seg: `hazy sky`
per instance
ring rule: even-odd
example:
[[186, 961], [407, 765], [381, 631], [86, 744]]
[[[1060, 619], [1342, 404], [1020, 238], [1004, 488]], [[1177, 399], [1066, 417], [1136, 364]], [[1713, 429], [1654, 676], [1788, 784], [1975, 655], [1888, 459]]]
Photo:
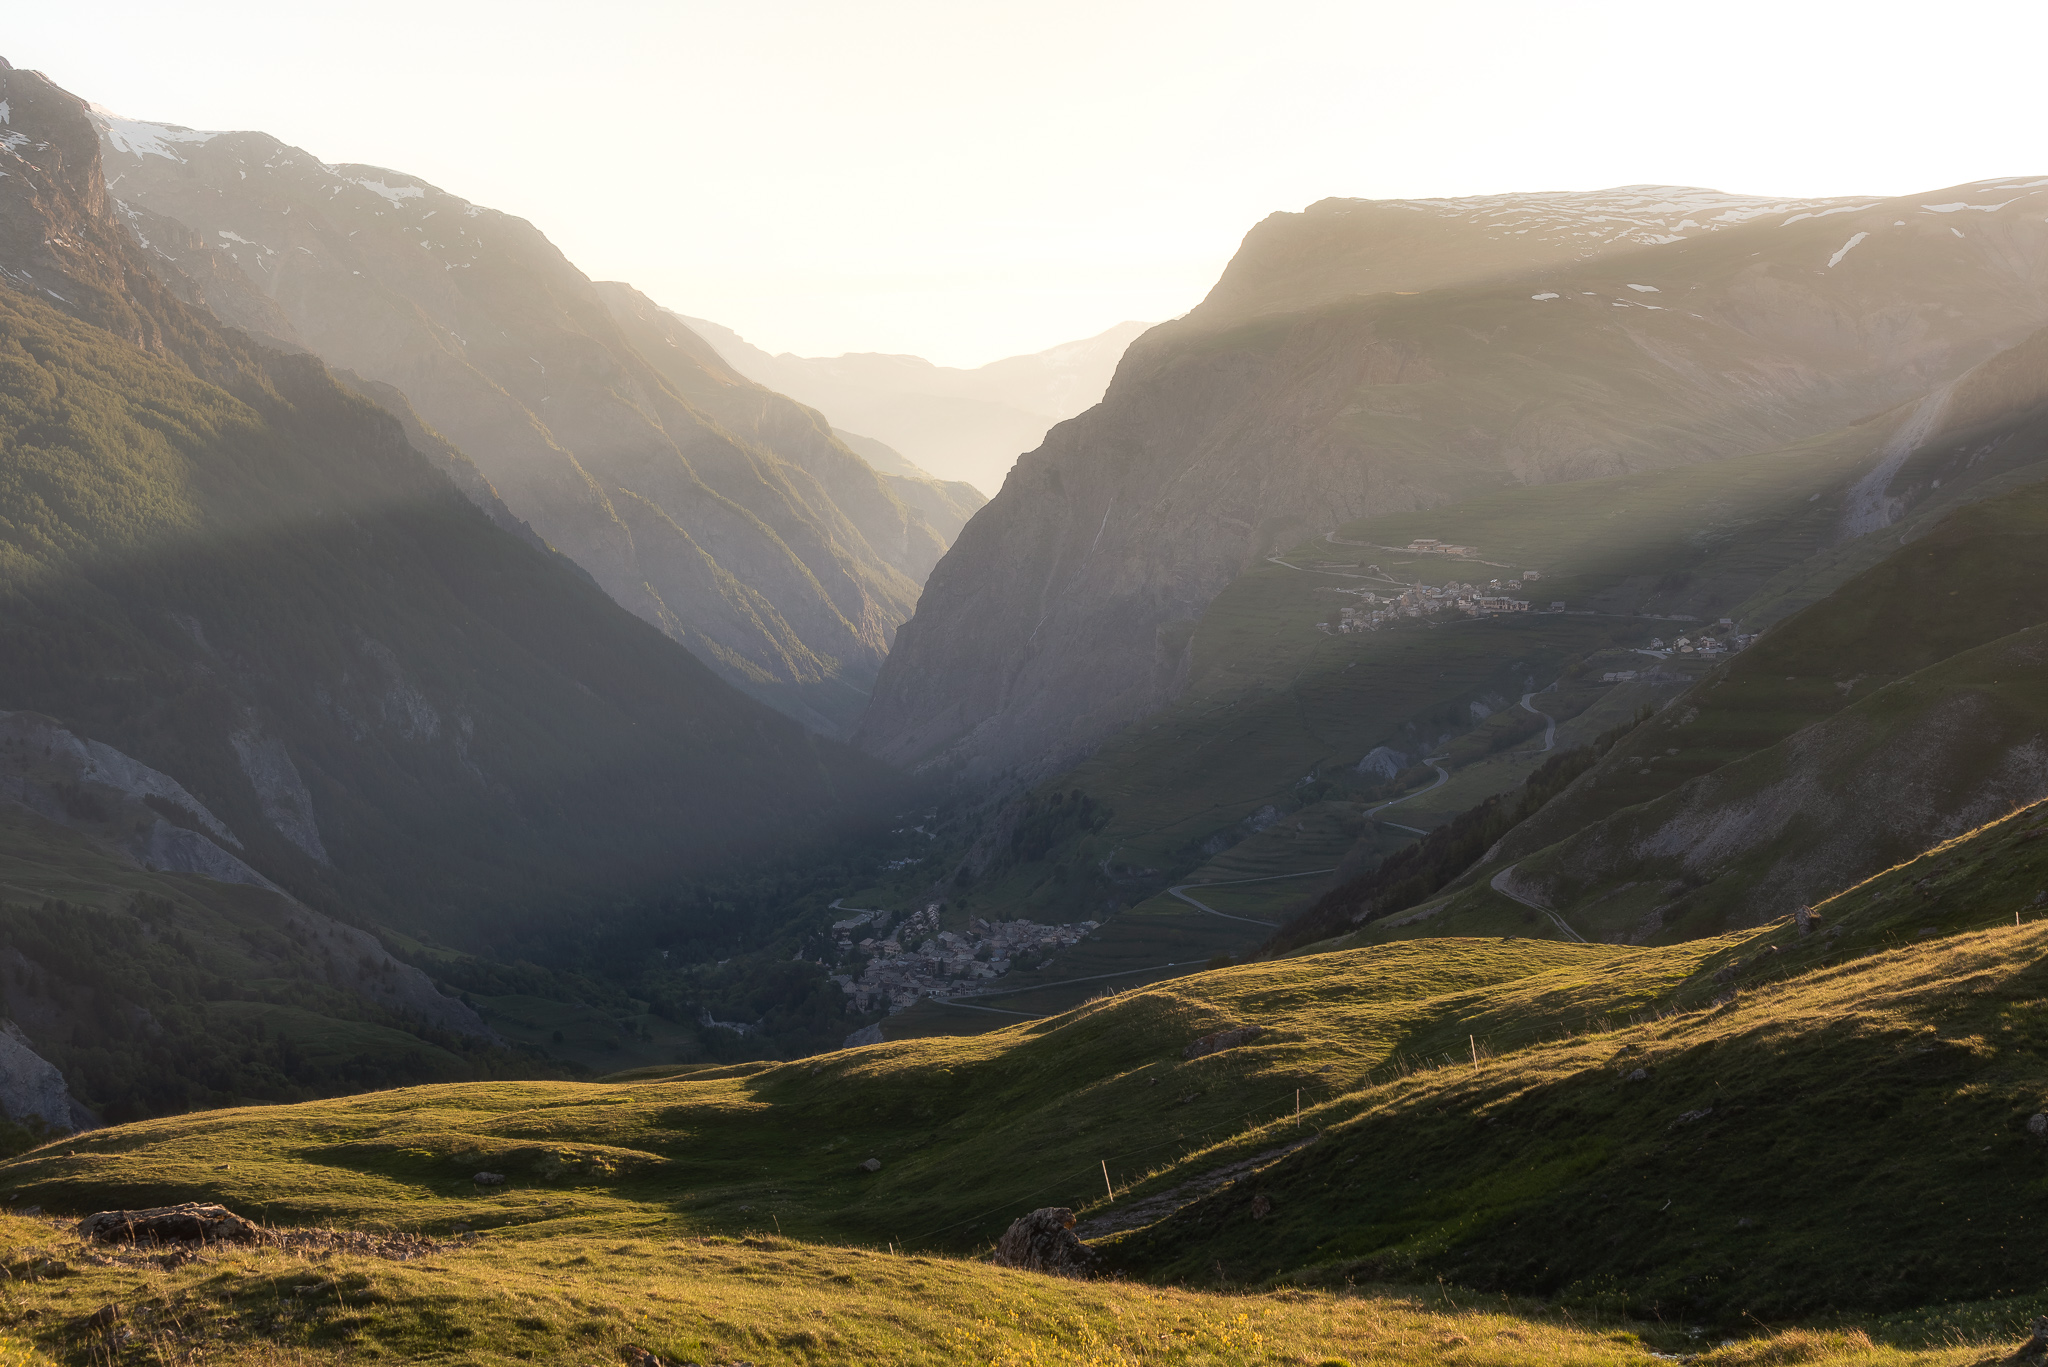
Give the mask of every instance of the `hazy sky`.
[[533, 221], [593, 278], [626, 278], [669, 307], [722, 321], [771, 351], [901, 351], [968, 365], [1089, 335], [1125, 319], [1164, 320], [1197, 303], [1252, 222], [1330, 196], [1417, 197], [1658, 182], [1777, 194], [1906, 193], [1990, 176], [2048, 172], [2038, 92], [2048, 7], [2035, 3], [1538, 3], [1040, 0], [1024, 3], [789, 2], [519, 4], [360, 0], [343, 7], [231, 0], [198, 5], [99, 0], [10, 11], [0, 54], [120, 113], [207, 128], [262, 128], [323, 158], [391, 166]]

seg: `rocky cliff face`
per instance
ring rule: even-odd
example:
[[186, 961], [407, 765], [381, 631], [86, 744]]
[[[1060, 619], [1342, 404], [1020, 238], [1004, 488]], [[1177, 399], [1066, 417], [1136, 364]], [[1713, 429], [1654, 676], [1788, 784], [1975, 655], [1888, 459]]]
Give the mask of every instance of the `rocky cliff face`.
[[71, 1095], [61, 1071], [34, 1051], [30, 1042], [12, 1021], [0, 1022], [0, 1109], [8, 1120], [20, 1123], [33, 1121], [55, 1132], [84, 1130], [95, 1127], [90, 1112]]
[[[212, 133], [98, 116], [109, 190], [153, 262], [188, 295], [247, 332], [311, 350], [329, 363], [402, 392], [425, 426], [472, 460], [514, 516], [583, 567], [617, 601], [696, 653], [729, 680], [823, 731], [842, 731], [864, 703], [866, 689], [946, 540], [799, 406], [705, 371], [709, 348], [674, 353], [663, 346], [679, 329], [632, 307], [621, 316], [533, 225], [465, 201], [399, 172], [364, 166], [329, 166], [262, 133]], [[643, 354], [626, 329], [656, 349]]]
[[891, 761], [980, 772], [1049, 770], [1176, 694], [1192, 625], [1224, 584], [1284, 543], [1378, 512], [1422, 508], [1490, 486], [1593, 478], [1773, 448], [1892, 406], [1979, 361], [2048, 320], [2048, 192], [2030, 183], [1990, 182], [1897, 201], [1769, 203], [1666, 189], [1393, 204], [1333, 200], [1259, 225], [1204, 305], [1133, 344], [1101, 406], [1054, 429], [941, 561], [881, 677], [858, 740]]

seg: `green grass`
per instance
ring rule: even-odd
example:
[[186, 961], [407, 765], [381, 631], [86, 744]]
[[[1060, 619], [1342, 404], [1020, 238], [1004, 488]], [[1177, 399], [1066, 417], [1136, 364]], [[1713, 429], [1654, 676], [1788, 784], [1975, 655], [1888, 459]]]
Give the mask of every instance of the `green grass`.
[[[682, 1081], [629, 1084], [510, 1082], [401, 1089], [306, 1106], [217, 1111], [95, 1132], [0, 1172], [47, 1206], [164, 1198], [196, 1181], [211, 1195], [299, 1220], [376, 1220], [440, 1230], [455, 1222], [527, 1223], [571, 1209], [621, 1209], [658, 1201], [704, 1229], [739, 1234], [772, 1212], [786, 1233], [965, 1251], [1000, 1232], [1018, 1201], [1085, 1204], [1100, 1188], [1102, 1159], [1120, 1184], [1292, 1107], [1295, 1087], [1331, 1096], [1428, 1034], [1451, 1000], [1623, 951], [1517, 943], [1464, 942], [1225, 970], [1108, 998], [1049, 1021], [1023, 1022], [979, 1038], [905, 1041], [784, 1065], [750, 1064], [690, 1072]], [[649, 1155], [644, 1163], [584, 1181], [541, 1176], [550, 1143]], [[1178, 1051], [1190, 1038], [1238, 1018], [1268, 1023], [1273, 1041], [1183, 1065]], [[486, 1160], [516, 1163], [506, 1188], [480, 1193], [467, 1180]], [[884, 1160], [879, 1175], [856, 1169], [870, 1155]]]
[[[49, 1352], [80, 1353], [77, 1321], [105, 1300], [152, 1308], [147, 1332], [218, 1332], [217, 1350], [563, 1359], [631, 1340], [701, 1361], [918, 1361], [1317, 1362], [1313, 1351], [1395, 1362], [1457, 1347], [1456, 1361], [1558, 1361], [1603, 1342], [1624, 1355], [1698, 1345], [1682, 1327], [1806, 1323], [1811, 1328], [1719, 1350], [1706, 1362], [1871, 1360], [1948, 1342], [1924, 1362], [1972, 1361], [1956, 1343], [2008, 1342], [2041, 1290], [2008, 1251], [2032, 1241], [2043, 1150], [2024, 1122], [2046, 1103], [2048, 924], [1999, 925], [2007, 903], [2048, 884], [2036, 809], [1845, 894], [1823, 908], [1830, 932], [1800, 940], [1790, 926], [1651, 949], [1471, 937], [1381, 945], [1199, 973], [973, 1036], [905, 1040], [789, 1064], [650, 1070], [600, 1083], [464, 1083], [150, 1121], [75, 1137], [0, 1166], [12, 1203], [60, 1212], [210, 1198], [276, 1223], [481, 1234], [411, 1264], [237, 1253], [183, 1270], [71, 1263], [69, 1278], [16, 1272], [6, 1311]], [[1135, 1226], [1094, 1239], [1131, 1281], [1079, 1288], [968, 1263], [1018, 1212], [1069, 1204], [1087, 1221], [1134, 1212]], [[1256, 1357], [1186, 1340], [1241, 1313], [1267, 1316]], [[1241, 1021], [1266, 1027], [1253, 1043], [1187, 1062], [1179, 1051], [1194, 1036]], [[1397, 1326], [1421, 1312], [1489, 1326], [1421, 1339]], [[59, 1237], [18, 1219], [4, 1228], [21, 1249]], [[1386, 1326], [1383, 1343], [1341, 1326], [1353, 1314]], [[1596, 1327], [1580, 1331], [1525, 1299], [1532, 1294]], [[1443, 1280], [1433, 1298], [1369, 1288]], [[1857, 1325], [1899, 1349], [1863, 1350]], [[1203, 1175], [1250, 1165], [1206, 1193]], [[912, 1289], [916, 1312], [884, 1309]]]
[[[669, 1361], [799, 1367], [883, 1363], [920, 1367], [1245, 1367], [1382, 1363], [1641, 1367], [1697, 1341], [1672, 1328], [1556, 1313], [1531, 1302], [1464, 1296], [1437, 1286], [1264, 1293], [1191, 1291], [1113, 1282], [1080, 1284], [950, 1259], [813, 1244], [763, 1232], [738, 1238], [682, 1235], [646, 1222], [592, 1223], [546, 1236], [462, 1239], [409, 1262], [331, 1251], [230, 1250], [170, 1269], [149, 1258], [107, 1265], [48, 1222], [0, 1215], [0, 1251], [12, 1275], [0, 1317], [14, 1332], [0, 1347], [0, 1363], [48, 1363], [121, 1361], [216, 1361], [257, 1364], [362, 1361], [501, 1364], [618, 1362], [628, 1344], [654, 1351]], [[1941, 1367], [1972, 1360], [1965, 1353], [1874, 1350], [1861, 1332], [1791, 1331], [1717, 1349], [1695, 1360], [1708, 1367], [1795, 1363]], [[85, 1324], [105, 1304], [119, 1307], [114, 1340]]]

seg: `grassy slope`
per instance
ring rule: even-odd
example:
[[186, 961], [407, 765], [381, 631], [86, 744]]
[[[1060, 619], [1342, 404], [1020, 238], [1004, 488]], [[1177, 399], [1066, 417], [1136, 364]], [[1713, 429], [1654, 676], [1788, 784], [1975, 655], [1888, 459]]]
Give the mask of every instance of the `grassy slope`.
[[[230, 1251], [167, 1270], [153, 1260], [101, 1267], [71, 1238], [43, 1221], [0, 1215], [0, 1252], [14, 1278], [0, 1319], [14, 1336], [0, 1343], [0, 1363], [107, 1362], [106, 1339], [84, 1323], [104, 1303], [121, 1307], [122, 1361], [180, 1361], [202, 1351], [210, 1361], [279, 1364], [347, 1359], [490, 1364], [617, 1362], [630, 1344], [676, 1362], [927, 1367], [1262, 1367], [1266, 1364], [1552, 1364], [1561, 1367], [1650, 1367], [1652, 1349], [1694, 1344], [1677, 1330], [1547, 1314], [1541, 1306], [1417, 1289], [1375, 1288], [1353, 1293], [1215, 1294], [1115, 1282], [1080, 1284], [946, 1259], [816, 1245], [771, 1235], [686, 1237], [647, 1223], [591, 1224], [545, 1237], [456, 1242], [410, 1262], [334, 1252]], [[1975, 1360], [1969, 1350], [1873, 1353], [1863, 1333], [1793, 1331], [1695, 1357], [1702, 1367], [1795, 1363], [1943, 1367]]]
[[[1790, 926], [1655, 949], [1458, 938], [1320, 954], [1204, 974], [978, 1037], [896, 1042], [789, 1065], [714, 1068], [604, 1083], [472, 1083], [153, 1121], [78, 1137], [0, 1168], [14, 1200], [63, 1211], [209, 1197], [278, 1222], [487, 1232], [404, 1266], [365, 1258], [233, 1253], [189, 1269], [92, 1265], [44, 1225], [8, 1220], [11, 1325], [48, 1348], [83, 1352], [82, 1316], [117, 1300], [144, 1341], [169, 1348], [207, 1334], [229, 1355], [351, 1348], [359, 1354], [565, 1361], [630, 1340], [691, 1360], [1012, 1362], [1645, 1361], [1645, 1349], [1690, 1346], [1679, 1325], [1844, 1315], [1904, 1344], [1995, 1340], [2031, 1315], [2040, 1290], [2013, 1251], [2034, 1242], [2042, 1148], [2025, 1123], [2043, 1104], [2045, 923], [2009, 924], [2048, 903], [2048, 805], [1977, 831], [1824, 903], [1825, 931], [1802, 940]], [[1059, 1202], [1128, 1228], [1097, 1243], [1145, 1282], [1079, 1287], [958, 1262], [1022, 1210]], [[1436, 1278], [1483, 1291], [1540, 1292], [1593, 1315], [1654, 1311], [1668, 1329], [1570, 1330], [1529, 1304], [1354, 1289]], [[1706, 1363], [1886, 1361], [1849, 1337], [1797, 1333], [1717, 1350]], [[1178, 1046], [1201, 1031], [1248, 1019], [1268, 1028], [1255, 1043], [1185, 1063]], [[1203, 1174], [1251, 1160], [1231, 1182], [1201, 1195]], [[1982, 1352], [1953, 1346], [1914, 1361], [1976, 1362]], [[467, 1179], [483, 1168], [508, 1175], [504, 1187], [480, 1189]]]
[[[289, 1222], [370, 1222], [439, 1232], [470, 1224], [527, 1239], [636, 1222], [651, 1232], [736, 1235], [769, 1228], [791, 1237], [955, 1253], [983, 1246], [1019, 1211], [1051, 1203], [1111, 1216], [1229, 1163], [1257, 1158], [1265, 1167], [1110, 1245], [1123, 1267], [1172, 1282], [1310, 1281], [1431, 1277], [1696, 1318], [1898, 1312], [2035, 1291], [2003, 1251], [2030, 1237], [2039, 1145], [2028, 1137], [2048, 1021], [2036, 1008], [2048, 927], [1970, 931], [1900, 948], [1850, 925], [1842, 938], [1809, 943], [1740, 980], [1734, 1006], [1711, 1005], [1727, 986], [1710, 975], [1791, 932], [1648, 949], [1471, 939], [1388, 946], [1218, 971], [981, 1036], [891, 1043], [798, 1064], [707, 1069], [656, 1082], [468, 1084], [155, 1121], [94, 1134], [7, 1165], [4, 1181], [58, 1211], [209, 1196]], [[1183, 1063], [1179, 1046], [1201, 1032], [1244, 1019], [1269, 1027], [1255, 1044]], [[507, 1173], [507, 1186], [480, 1192], [468, 1180], [480, 1168]], [[1105, 1162], [1118, 1199], [1100, 1197]], [[1264, 1195], [1270, 1218], [1246, 1213]]]

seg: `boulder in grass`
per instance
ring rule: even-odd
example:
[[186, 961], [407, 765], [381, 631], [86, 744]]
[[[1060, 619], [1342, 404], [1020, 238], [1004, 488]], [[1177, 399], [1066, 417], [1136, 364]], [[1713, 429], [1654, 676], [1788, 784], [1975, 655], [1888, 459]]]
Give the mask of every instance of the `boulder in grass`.
[[1089, 1277], [1102, 1257], [1071, 1232], [1076, 1218], [1069, 1208], [1049, 1207], [1035, 1210], [1015, 1221], [997, 1242], [993, 1260], [997, 1266], [1071, 1277]]
[[81, 1220], [73, 1229], [80, 1237], [101, 1242], [180, 1243], [229, 1242], [245, 1244], [261, 1242], [264, 1236], [258, 1226], [218, 1204], [188, 1203], [164, 1207], [132, 1210], [100, 1211]]
[[1230, 1028], [1207, 1035], [1193, 1041], [1183, 1049], [1181, 1056], [1184, 1060], [1190, 1060], [1247, 1043], [1263, 1034], [1263, 1027], [1254, 1024]]

